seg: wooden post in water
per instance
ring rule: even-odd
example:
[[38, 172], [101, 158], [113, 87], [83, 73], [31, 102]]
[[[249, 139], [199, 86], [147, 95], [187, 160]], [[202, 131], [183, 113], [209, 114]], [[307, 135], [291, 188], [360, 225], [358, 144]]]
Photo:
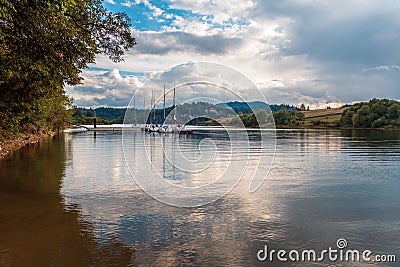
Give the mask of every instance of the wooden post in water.
[[94, 117], [93, 121], [94, 127], [95, 129], [97, 126], [97, 120], [96, 119], [98, 118]]

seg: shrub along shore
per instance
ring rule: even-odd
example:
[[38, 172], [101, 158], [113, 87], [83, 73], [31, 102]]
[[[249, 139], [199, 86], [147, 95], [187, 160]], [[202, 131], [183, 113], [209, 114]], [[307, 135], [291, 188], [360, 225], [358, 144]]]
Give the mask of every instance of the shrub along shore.
[[34, 133], [29, 131], [21, 131], [20, 133], [16, 134], [5, 133], [4, 131], [0, 132], [0, 159], [4, 158], [12, 152], [21, 148], [27, 145], [37, 143], [43, 140], [54, 136], [55, 132], [48, 132], [44, 131], [39, 131]]

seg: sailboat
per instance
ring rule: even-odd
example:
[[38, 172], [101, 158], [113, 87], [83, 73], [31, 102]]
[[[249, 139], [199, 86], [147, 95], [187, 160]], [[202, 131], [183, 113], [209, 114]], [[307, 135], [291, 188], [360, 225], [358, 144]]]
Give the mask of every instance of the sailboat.
[[170, 125], [166, 124], [166, 102], [165, 104], [166, 99], [165, 88], [165, 84], [164, 86], [163, 103], [163, 122], [161, 126], [158, 130], [161, 133], [171, 133], [172, 131], [172, 127], [171, 129]]
[[155, 120], [155, 111], [153, 107], [154, 99], [154, 91], [152, 91], [151, 105], [150, 116], [150, 118], [152, 114], [153, 115], [151, 119], [153, 119], [152, 120], [148, 126], [146, 130], [150, 132], [158, 132], [159, 128], [159, 127]]
[[136, 96], [134, 96], [133, 101], [134, 102], [133, 105], [134, 103], [133, 107], [133, 111], [134, 119], [132, 127], [135, 128], [139, 128], [142, 126], [138, 125], [137, 121], [136, 108]]
[[164, 123], [166, 123], [166, 117], [165, 98], [165, 84], [164, 87], [164, 120], [162, 125], [159, 129], [158, 131], [162, 133], [189, 133], [192, 131], [185, 128], [185, 125], [183, 125], [177, 120], [176, 115], [176, 104], [175, 106], [176, 92], [175, 85], [174, 83], [173, 100], [173, 107], [172, 105], [173, 111], [172, 109], [173, 115], [172, 124], [169, 125]]
[[[148, 128], [147, 122], [145, 116], [144, 117], [144, 121], [142, 125], [141, 124], [140, 128], [142, 131], [147, 131], [147, 126]], [[146, 106], [145, 96], [144, 98], [143, 96], [143, 114], [145, 114]]]

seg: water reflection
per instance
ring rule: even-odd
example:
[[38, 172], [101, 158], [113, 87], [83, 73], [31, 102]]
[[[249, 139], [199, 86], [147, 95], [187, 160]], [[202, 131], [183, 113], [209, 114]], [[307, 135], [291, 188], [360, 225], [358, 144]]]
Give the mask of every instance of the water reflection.
[[119, 242], [110, 242], [105, 246], [99, 245], [94, 237], [94, 227], [92, 223], [84, 219], [80, 214], [80, 208], [78, 203], [66, 206], [60, 191], [65, 165], [65, 145], [63, 137], [56, 136], [53, 140], [35, 144], [13, 154], [4, 160], [0, 161], [0, 258], [0, 266], [111, 266], [116, 258], [123, 265], [128, 265], [131, 260], [133, 249]]
[[[345, 237], [353, 248], [370, 249], [377, 253], [395, 253], [400, 244], [398, 234], [400, 227], [399, 194], [400, 188], [399, 177], [400, 137], [397, 131], [329, 131], [277, 130], [277, 153], [268, 178], [262, 187], [254, 194], [248, 194], [248, 181], [244, 180], [230, 193], [216, 202], [206, 206], [194, 208], [176, 208], [159, 203], [144, 193], [133, 181], [126, 167], [122, 151], [120, 135], [108, 133], [88, 133], [66, 136], [25, 149], [0, 163], [0, 265], [24, 266], [29, 265], [84, 266], [206, 266], [214, 265], [233, 266], [266, 266], [256, 260], [256, 252], [267, 243], [272, 249], [323, 249], [333, 245], [339, 237]], [[160, 146], [170, 148], [170, 157], [177, 157], [174, 144], [179, 142], [192, 159], [198, 158], [198, 146], [204, 137], [194, 136], [179, 140], [177, 136], [144, 135], [137, 133], [131, 135], [131, 141], [139, 146], [133, 151], [136, 169], [143, 165], [140, 159], [143, 152], [141, 138], [147, 138], [148, 152], [166, 179], [186, 179], [179, 170], [167, 165], [168, 157], [158, 153]], [[254, 154], [260, 149], [257, 134], [250, 138]], [[249, 161], [248, 169], [256, 168], [256, 162]], [[225, 137], [220, 137], [221, 144], [226, 141]], [[305, 263], [297, 265], [308, 266], [313, 264]], [[240, 143], [234, 148], [240, 151]], [[358, 265], [347, 263], [342, 266]], [[214, 166], [215, 174], [219, 167]]]

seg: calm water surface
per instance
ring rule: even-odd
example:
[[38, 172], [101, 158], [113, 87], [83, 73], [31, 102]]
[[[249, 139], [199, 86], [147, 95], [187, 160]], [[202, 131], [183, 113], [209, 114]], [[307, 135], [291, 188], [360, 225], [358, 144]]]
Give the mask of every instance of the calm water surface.
[[[280, 130], [276, 136], [276, 155], [268, 179], [254, 195], [247, 192], [248, 184], [240, 183], [232, 192], [212, 204], [195, 208], [176, 208], [161, 203], [146, 195], [134, 182], [126, 166], [122, 149], [121, 134], [87, 132], [71, 135], [61, 135], [51, 140], [25, 148], [0, 162], [0, 266], [255, 266], [267, 266], [268, 262], [259, 262], [255, 254], [266, 244], [273, 249], [314, 249], [318, 251], [335, 245], [338, 238], [346, 238], [350, 248], [362, 250], [368, 249], [377, 254], [395, 254], [400, 261], [400, 131], [354, 131]], [[179, 138], [173, 135], [162, 138], [158, 135], [138, 133], [132, 133], [132, 142], [138, 143], [135, 153], [143, 154], [142, 140], [147, 140], [155, 163], [166, 178], [185, 184], [213, 180], [212, 173], [219, 173], [229, 158], [217, 155], [214, 160], [218, 163], [206, 177], [195, 175], [188, 180], [185, 175], [163, 162], [158, 145], [161, 141], [171, 145], [178, 142], [187, 155], [198, 158], [200, 140], [208, 137], [214, 139], [216, 144], [225, 145], [226, 139], [218, 136], [196, 135]], [[363, 266], [367, 263], [342, 263], [342, 266]], [[257, 154], [257, 137], [249, 141]], [[300, 266], [311, 266], [311, 263], [296, 263]], [[238, 142], [235, 147], [239, 152], [242, 146]], [[388, 263], [375, 266], [396, 266]], [[139, 160], [136, 168], [144, 165]], [[297, 264], [287, 263], [282, 265], [289, 266]], [[251, 161], [248, 168], [254, 167]]]

